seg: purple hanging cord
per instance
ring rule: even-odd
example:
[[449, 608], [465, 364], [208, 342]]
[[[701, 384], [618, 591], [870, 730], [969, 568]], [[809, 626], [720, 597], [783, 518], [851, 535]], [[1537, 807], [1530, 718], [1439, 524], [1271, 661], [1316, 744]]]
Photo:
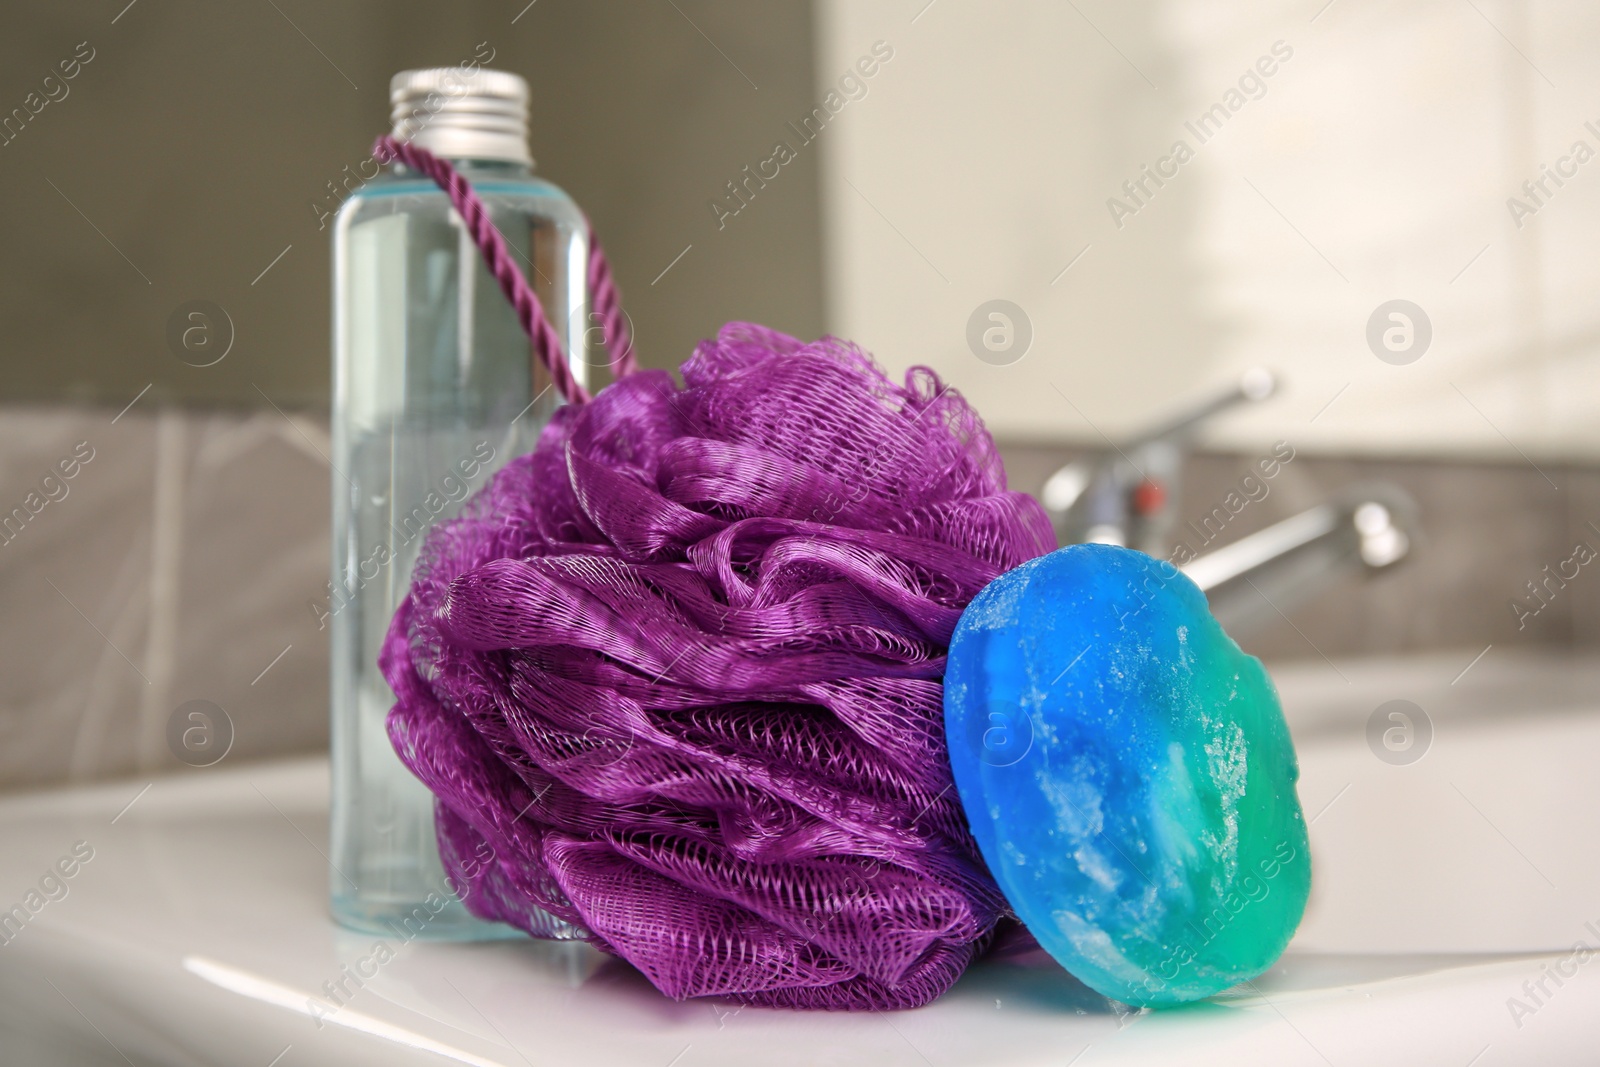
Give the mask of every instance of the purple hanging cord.
[[[448, 162], [421, 148], [384, 135], [375, 140], [373, 157], [383, 164], [397, 160], [431, 178], [448, 196], [480, 250], [488, 268], [515, 309], [520, 324], [530, 337], [538, 363], [546, 368], [558, 393], [569, 403], [584, 403], [590, 395], [572, 373], [565, 351], [538, 298], [513, 259], [506, 242], [490, 218], [488, 210], [467, 181]], [[591, 234], [587, 281], [593, 314], [600, 319], [615, 378], [624, 377], [639, 370], [631, 335], [609, 265], [598, 241]]]

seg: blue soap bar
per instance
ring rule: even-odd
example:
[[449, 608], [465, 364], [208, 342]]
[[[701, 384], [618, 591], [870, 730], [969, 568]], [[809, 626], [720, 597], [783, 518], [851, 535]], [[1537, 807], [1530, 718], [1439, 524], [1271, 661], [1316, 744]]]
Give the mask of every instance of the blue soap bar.
[[1301, 918], [1311, 883], [1306, 827], [1296, 793], [1297, 763], [1275, 691], [1260, 661], [1243, 653], [1211, 615], [1202, 592], [1172, 565], [1135, 551], [1104, 545], [1074, 545], [1031, 561], [995, 579], [968, 605], [952, 637], [945, 680], [945, 727], [956, 785], [982, 855], [1018, 917], [1048, 952], [1076, 977], [1106, 996], [1134, 1005], [1163, 1005], [1204, 998], [1261, 974], [1281, 955]]

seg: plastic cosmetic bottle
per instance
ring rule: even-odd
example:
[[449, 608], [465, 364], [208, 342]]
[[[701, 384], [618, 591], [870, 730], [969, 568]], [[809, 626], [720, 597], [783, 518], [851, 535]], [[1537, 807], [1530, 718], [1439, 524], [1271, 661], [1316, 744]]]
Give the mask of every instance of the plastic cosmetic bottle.
[[[451, 891], [438, 854], [432, 796], [397, 759], [384, 725], [394, 698], [377, 666], [378, 652], [429, 529], [458, 513], [463, 502], [508, 460], [529, 450], [560, 400], [530, 356], [530, 343], [447, 197], [432, 181], [397, 162], [351, 193], [334, 219], [333, 246], [332, 578], [321, 619], [331, 630], [332, 910], [337, 921], [356, 930], [401, 937], [468, 938], [500, 936], [511, 928], [474, 919]], [[392, 80], [393, 134], [448, 160], [473, 184], [556, 328], [579, 381], [584, 381], [588, 230], [583, 214], [562, 190], [534, 175], [527, 145], [528, 85], [517, 75], [465, 66], [402, 72]]]

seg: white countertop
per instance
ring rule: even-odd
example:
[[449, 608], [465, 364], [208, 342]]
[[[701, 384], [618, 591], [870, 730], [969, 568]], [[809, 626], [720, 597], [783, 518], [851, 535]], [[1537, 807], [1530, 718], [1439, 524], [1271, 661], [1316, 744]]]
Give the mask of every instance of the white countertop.
[[[1600, 1063], [1600, 962], [1570, 959], [1575, 941], [1600, 946], [1600, 813], [1593, 770], [1600, 755], [1600, 714], [1566, 707], [1483, 721], [1434, 699], [1435, 749], [1409, 768], [1380, 764], [1349, 723], [1303, 716], [1298, 730], [1317, 884], [1298, 940], [1254, 992], [1175, 1010], [1126, 1014], [1042, 958], [979, 963], [937, 1004], [903, 1013], [810, 1013], [666, 1000], [627, 966], [585, 947], [519, 940], [461, 944], [386, 941], [395, 958], [374, 966], [378, 939], [337, 929], [326, 916], [326, 764], [320, 758], [204, 771], [0, 799], [0, 909], [19, 902], [80, 841], [94, 854], [0, 951], [0, 1064], [254, 1065], [468, 1064], [690, 1067], [808, 1064], [932, 1067], [977, 1064], [1455, 1064]], [[308, 1000], [355, 965], [376, 972], [338, 1013], [314, 1019]], [[1573, 972], [1534, 1003], [1522, 986], [1557, 964]], [[1508, 997], [1533, 1008], [1514, 1019]]]

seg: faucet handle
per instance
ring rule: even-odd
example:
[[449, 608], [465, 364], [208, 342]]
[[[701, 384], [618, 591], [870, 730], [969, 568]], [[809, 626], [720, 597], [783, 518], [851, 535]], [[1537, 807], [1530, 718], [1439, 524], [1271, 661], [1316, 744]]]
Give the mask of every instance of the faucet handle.
[[1159, 442], [1180, 439], [1186, 436], [1199, 424], [1221, 412], [1242, 403], [1255, 403], [1271, 397], [1278, 389], [1278, 376], [1267, 367], [1254, 367], [1243, 372], [1236, 382], [1193, 407], [1167, 419], [1135, 437], [1125, 449], [1129, 451]]
[[1039, 498], [1054, 522], [1061, 542], [1092, 541], [1128, 545], [1159, 555], [1170, 523], [1173, 503], [1181, 488], [1179, 484], [1185, 441], [1199, 423], [1237, 404], [1265, 400], [1277, 390], [1279, 380], [1273, 371], [1259, 367], [1245, 371], [1231, 386], [1117, 446], [1085, 456], [1057, 470], [1043, 485]]
[[1246, 399], [1253, 401], [1264, 400], [1275, 393], [1278, 385], [1277, 376], [1269, 368], [1255, 367], [1247, 370], [1242, 374], [1239, 383], [1239, 390]]

